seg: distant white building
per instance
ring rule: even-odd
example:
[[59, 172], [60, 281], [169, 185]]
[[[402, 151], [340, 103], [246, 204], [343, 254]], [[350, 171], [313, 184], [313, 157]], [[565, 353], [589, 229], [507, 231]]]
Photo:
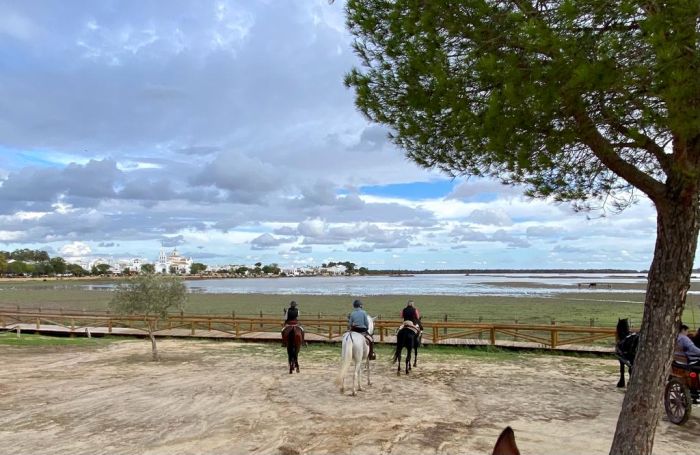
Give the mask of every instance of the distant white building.
[[122, 259], [117, 262], [118, 273], [139, 273], [141, 270], [141, 266], [148, 262], [140, 258], [131, 258], [129, 259]]
[[167, 254], [164, 249], [161, 249], [158, 260], [156, 261], [154, 265], [156, 273], [167, 274], [173, 273], [180, 274], [186, 274], [190, 273], [192, 263], [192, 259], [181, 256], [176, 249]]
[[346, 274], [348, 268], [344, 265], [339, 264], [331, 267], [326, 267], [325, 270], [328, 274], [333, 275], [342, 275]]

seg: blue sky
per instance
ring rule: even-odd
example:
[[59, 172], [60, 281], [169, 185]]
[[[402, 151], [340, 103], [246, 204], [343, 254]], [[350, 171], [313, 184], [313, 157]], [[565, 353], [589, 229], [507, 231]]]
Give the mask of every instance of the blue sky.
[[521, 190], [484, 179], [451, 178], [413, 165], [387, 138], [387, 130], [364, 119], [353, 106], [353, 93], [343, 86], [343, 75], [359, 64], [351, 50], [351, 39], [344, 26], [343, 3], [318, 0], [286, 2], [240, 1], [0, 1], [0, 229], [0, 249], [37, 248], [72, 259], [136, 256], [154, 260], [162, 243], [207, 264], [249, 264], [259, 261], [289, 266], [348, 260], [372, 268], [648, 268], [655, 239], [655, 211], [646, 199], [620, 214], [607, 212], [575, 213], [569, 205], [527, 198]]

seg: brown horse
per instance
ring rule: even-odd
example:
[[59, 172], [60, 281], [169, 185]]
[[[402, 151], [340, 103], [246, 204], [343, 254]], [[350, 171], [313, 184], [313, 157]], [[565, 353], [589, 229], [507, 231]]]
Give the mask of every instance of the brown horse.
[[283, 341], [287, 348], [289, 367], [289, 372], [291, 375], [295, 369], [298, 374], [299, 372], [298, 354], [304, 339], [302, 329], [297, 325], [288, 325], [282, 333]]

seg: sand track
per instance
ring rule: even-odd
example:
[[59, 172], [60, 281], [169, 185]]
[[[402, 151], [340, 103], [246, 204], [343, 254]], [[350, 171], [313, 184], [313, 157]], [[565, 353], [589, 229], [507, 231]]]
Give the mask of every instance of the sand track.
[[[245, 454], [489, 454], [497, 435], [505, 425], [513, 425], [522, 454], [607, 454], [623, 394], [615, 388], [614, 360], [528, 355], [509, 360], [456, 356], [423, 355], [411, 376], [398, 378], [385, 356], [373, 366], [372, 385], [356, 397], [340, 394], [333, 382], [340, 360], [324, 351], [301, 352], [301, 374], [287, 375], [282, 349], [271, 345], [166, 340], [159, 343], [164, 359], [158, 363], [148, 362], [148, 345], [143, 342], [119, 342], [96, 348], [0, 348], [0, 454]], [[657, 431], [655, 454], [696, 453], [700, 436], [700, 417], [695, 416], [682, 428], [661, 420]]]

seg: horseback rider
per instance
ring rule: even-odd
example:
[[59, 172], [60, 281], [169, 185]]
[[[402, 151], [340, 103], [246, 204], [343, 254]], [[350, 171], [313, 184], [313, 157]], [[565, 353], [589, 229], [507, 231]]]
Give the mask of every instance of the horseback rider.
[[367, 314], [363, 309], [363, 303], [359, 300], [355, 300], [353, 303], [353, 310], [348, 317], [348, 330], [362, 334], [363, 334], [369, 343], [369, 349], [368, 360], [376, 360], [376, 355], [373, 348], [373, 337], [367, 333], [369, 323]]
[[299, 324], [298, 319], [300, 313], [298, 309], [297, 301], [291, 301], [288, 308], [284, 310], [285, 319], [284, 323], [284, 327], [282, 331], [283, 346], [286, 346], [287, 335], [289, 331], [292, 326], [298, 326], [302, 331], [302, 337], [304, 333], [303, 327]]
[[689, 327], [683, 323], [680, 327], [679, 333], [677, 337], [676, 354], [681, 354], [685, 356], [688, 360], [688, 362], [692, 363], [700, 361], [700, 348], [698, 348], [688, 336]]
[[413, 300], [408, 300], [407, 305], [401, 312], [401, 316], [404, 321], [411, 321], [415, 326], [419, 327], [422, 332], [423, 328], [420, 313], [418, 309], [416, 308]]

